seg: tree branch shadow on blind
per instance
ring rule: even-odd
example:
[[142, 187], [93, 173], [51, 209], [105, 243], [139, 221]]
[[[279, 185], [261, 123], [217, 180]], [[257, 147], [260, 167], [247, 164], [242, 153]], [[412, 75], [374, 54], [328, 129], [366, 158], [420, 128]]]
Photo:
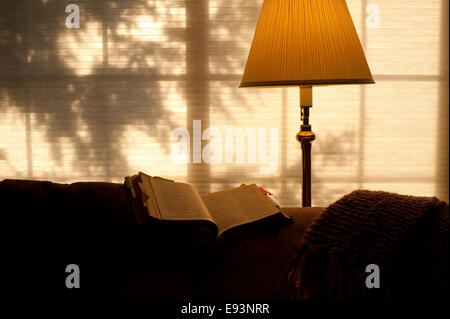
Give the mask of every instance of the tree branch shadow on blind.
[[[172, 112], [162, 104], [161, 90], [158, 82], [161, 78], [158, 66], [151, 66], [145, 61], [148, 56], [160, 53], [164, 49], [161, 42], [133, 42], [126, 49], [116, 48], [116, 59], [127, 62], [119, 67], [110, 64], [103, 48], [102, 63], [94, 65], [88, 74], [78, 75], [78, 70], [68, 63], [75, 56], [68, 56], [71, 43], [60, 43], [59, 34], [69, 31], [66, 27], [65, 1], [49, 0], [43, 1], [10, 0], [1, 2], [0, 37], [1, 48], [0, 77], [1, 89], [6, 93], [9, 103], [2, 103], [1, 108], [5, 110], [12, 107], [24, 114], [33, 114], [33, 127], [27, 127], [27, 134], [33, 134], [33, 130], [42, 131], [51, 147], [51, 158], [60, 164], [68, 147], [73, 147], [74, 151], [71, 161], [72, 169], [86, 176], [122, 177], [129, 173], [126, 152], [120, 148], [118, 142], [125, 128], [129, 125], [140, 126], [150, 137], [156, 137], [162, 147], [168, 151]], [[116, 1], [82, 1], [76, 1], [81, 11], [81, 29], [71, 29], [76, 41], [82, 41], [82, 30], [91, 22], [105, 23], [110, 34], [103, 34], [103, 47], [106, 41], [133, 41], [120, 34], [120, 28], [132, 28], [136, 22], [130, 14], [125, 14], [126, 10], [149, 16], [155, 14], [155, 7], [142, 0]], [[97, 45], [86, 34], [86, 56], [90, 54], [88, 47]], [[6, 161], [9, 156], [4, 151], [1, 157]], [[33, 175], [33, 167], [29, 167], [27, 175]], [[29, 145], [28, 150], [32, 152], [36, 145]], [[184, 36], [171, 32], [172, 37]], [[180, 53], [172, 51], [169, 57]], [[76, 65], [83, 69], [82, 62]], [[159, 124], [163, 124], [159, 129], [155, 128]]]
[[[22, 177], [34, 177], [32, 154], [40, 145], [33, 145], [32, 133], [42, 132], [51, 148], [50, 157], [57, 165], [66, 160], [73, 147], [70, 166], [76, 176], [89, 176], [101, 180], [117, 180], [136, 171], [129, 164], [127, 150], [121, 147], [119, 140], [128, 126], [141, 128], [149, 138], [155, 138], [165, 153], [160, 156], [168, 158], [170, 130], [175, 128], [176, 110], [163, 104], [167, 100], [163, 86], [165, 81], [174, 81], [183, 90], [187, 71], [176, 73], [165, 70], [185, 62], [186, 55], [182, 48], [168, 44], [187, 42], [185, 28], [170, 20], [171, 2], [158, 1], [163, 11], [154, 3], [142, 0], [118, 1], [77, 1], [81, 11], [81, 29], [66, 29], [65, 24], [67, 2], [55, 0], [32, 1], [20, 0], [1, 1], [0, 37], [1, 49], [0, 89], [8, 96], [9, 103], [1, 103], [1, 108], [13, 108], [28, 116], [28, 172], [22, 172]], [[210, 109], [216, 109], [227, 126], [241, 126], [236, 119], [242, 118], [242, 114], [250, 113], [256, 101], [243, 89], [237, 88], [251, 41], [251, 37], [260, 8], [258, 1], [242, 2], [239, 9], [228, 7], [227, 2], [219, 2], [216, 12], [209, 17], [209, 32], [221, 30], [230, 35], [227, 39], [210, 34], [208, 40], [210, 92]], [[251, 169], [234, 164], [227, 167], [227, 181], [213, 175], [206, 182], [220, 184], [220, 188], [235, 187], [241, 182], [256, 182], [264, 186], [278, 185], [285, 203], [296, 203], [300, 192], [299, 183], [300, 161], [288, 162], [280, 176], [268, 177], [258, 175], [258, 165]], [[317, 155], [340, 145], [333, 136], [319, 136], [322, 145], [329, 145], [324, 149], [313, 145], [313, 198], [333, 196], [315, 171], [320, 165]], [[153, 33], [144, 35], [143, 40], [130, 36], [139, 23], [135, 16], [151, 18], [144, 22], [165, 22], [160, 29], [165, 41], [152, 41]], [[336, 149], [325, 159], [342, 166], [346, 164], [345, 150]], [[14, 162], [4, 150], [0, 159], [14, 167]], [[94, 34], [87, 32], [89, 23], [97, 24]], [[241, 111], [234, 112], [228, 108], [230, 102]], [[157, 63], [148, 63], [148, 57], [158, 57]], [[185, 2], [177, 2], [180, 9], [185, 7]], [[260, 98], [264, 102], [265, 96], [262, 88]], [[71, 38], [60, 38], [64, 34], [70, 34]], [[72, 44], [77, 44], [74, 57]], [[50, 173], [43, 178], [54, 178]], [[298, 146], [298, 159], [302, 154]], [[91, 58], [99, 58], [91, 64]], [[282, 123], [274, 123], [278, 128]]]

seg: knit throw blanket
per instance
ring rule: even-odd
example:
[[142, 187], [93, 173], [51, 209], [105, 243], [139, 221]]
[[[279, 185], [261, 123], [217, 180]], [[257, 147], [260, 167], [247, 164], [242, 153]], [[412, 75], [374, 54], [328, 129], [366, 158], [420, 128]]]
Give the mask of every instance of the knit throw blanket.
[[[429, 294], [431, 289], [437, 293], [448, 292], [448, 204], [433, 197], [416, 197], [376, 191], [366, 191], [358, 190], [345, 196], [327, 208], [308, 229], [297, 253], [292, 260], [285, 277], [280, 283], [279, 289], [283, 297], [305, 299], [330, 299], [367, 298], [395, 299], [419, 291], [423, 294]], [[378, 265], [380, 272], [380, 288], [367, 288], [366, 279], [372, 272], [366, 272], [366, 267], [371, 264]]]

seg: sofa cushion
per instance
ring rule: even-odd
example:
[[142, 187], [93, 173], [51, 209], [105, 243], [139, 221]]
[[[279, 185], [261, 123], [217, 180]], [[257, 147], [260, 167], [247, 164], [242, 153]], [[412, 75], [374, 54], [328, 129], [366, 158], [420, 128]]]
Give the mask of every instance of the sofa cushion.
[[[87, 182], [68, 184], [59, 184], [46, 181], [14, 180], [3, 180], [0, 184], [1, 212], [2, 224], [6, 231], [2, 232], [3, 242], [7, 244], [2, 259], [10, 285], [10, 293], [13, 298], [28, 296], [34, 298], [40, 297], [55, 298], [68, 295], [155, 298], [174, 298], [188, 296], [192, 290], [192, 270], [197, 260], [192, 258], [202, 247], [192, 247], [187, 243], [182, 243], [160, 240], [160, 234], [155, 233], [148, 225], [137, 225], [128, 200], [126, 190], [123, 184]], [[68, 290], [65, 286], [65, 266], [74, 263], [80, 267], [81, 290]]]
[[313, 221], [325, 208], [284, 208], [285, 213], [292, 216], [293, 223], [278, 229], [272, 228], [253, 234], [244, 240], [229, 245], [225, 245], [216, 250], [208, 259], [209, 263], [202, 267], [199, 272], [194, 296], [201, 299], [233, 298], [254, 299], [270, 299], [277, 298], [276, 289], [278, 282], [282, 277], [287, 268], [292, 257], [296, 252], [306, 230]]
[[124, 185], [111, 183], [97, 182], [81, 182], [70, 184], [60, 184], [47, 181], [17, 180], [7, 180], [0, 181], [0, 194], [5, 200], [1, 202], [7, 203], [5, 213], [13, 220], [18, 223], [27, 224], [35, 223], [43, 225], [65, 225], [69, 226], [78, 225], [113, 225], [134, 224], [135, 220], [131, 211]]

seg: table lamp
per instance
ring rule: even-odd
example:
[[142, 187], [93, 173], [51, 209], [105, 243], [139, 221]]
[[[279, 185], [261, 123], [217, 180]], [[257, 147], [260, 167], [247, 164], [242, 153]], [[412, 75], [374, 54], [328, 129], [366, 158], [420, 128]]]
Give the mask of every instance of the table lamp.
[[300, 87], [300, 119], [302, 123], [300, 130], [296, 137], [301, 144], [302, 152], [302, 207], [311, 207], [311, 142], [315, 140], [315, 135], [312, 131], [309, 122], [309, 110], [312, 105], [312, 85], [365, 84], [375, 83], [373, 79], [354, 25], [345, 0], [264, 0], [240, 87], [265, 87], [296, 86]]

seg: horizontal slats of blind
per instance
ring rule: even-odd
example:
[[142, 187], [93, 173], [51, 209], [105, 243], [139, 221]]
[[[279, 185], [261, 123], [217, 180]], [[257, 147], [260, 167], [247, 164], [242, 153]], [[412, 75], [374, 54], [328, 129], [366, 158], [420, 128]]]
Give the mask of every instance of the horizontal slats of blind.
[[[60, 182], [95, 180], [122, 182], [124, 176], [140, 171], [194, 183], [201, 194], [247, 183], [257, 183], [273, 191], [284, 206], [300, 205], [300, 147], [295, 138], [300, 123], [298, 88], [238, 89], [263, 0], [157, 1], [131, 0], [127, 1], [79, 0], [81, 29], [65, 28], [65, 1], [53, 0], [35, 1], [9, 0], [0, 2], [0, 107], [0, 177], [44, 179]], [[314, 206], [325, 206], [354, 189], [361, 188], [393, 191], [404, 194], [437, 196], [448, 201], [448, 119], [448, 90], [445, 86], [448, 82], [448, 29], [442, 28], [449, 17], [442, 0], [379, 0], [375, 2], [348, 0], [348, 5], [365, 51], [376, 84], [369, 86], [337, 86], [314, 88], [314, 105], [311, 111], [311, 124], [317, 136], [312, 149], [313, 187], [312, 200]], [[201, 134], [206, 129], [216, 130], [210, 140], [203, 140], [202, 147], [218, 143], [209, 164], [200, 154], [201, 163], [193, 163], [193, 150], [189, 153], [191, 163], [176, 161], [172, 152], [180, 139], [170, 139], [175, 129], [187, 129], [191, 149], [194, 143], [193, 120], [202, 120]], [[226, 140], [226, 132], [232, 132], [232, 139]]]

